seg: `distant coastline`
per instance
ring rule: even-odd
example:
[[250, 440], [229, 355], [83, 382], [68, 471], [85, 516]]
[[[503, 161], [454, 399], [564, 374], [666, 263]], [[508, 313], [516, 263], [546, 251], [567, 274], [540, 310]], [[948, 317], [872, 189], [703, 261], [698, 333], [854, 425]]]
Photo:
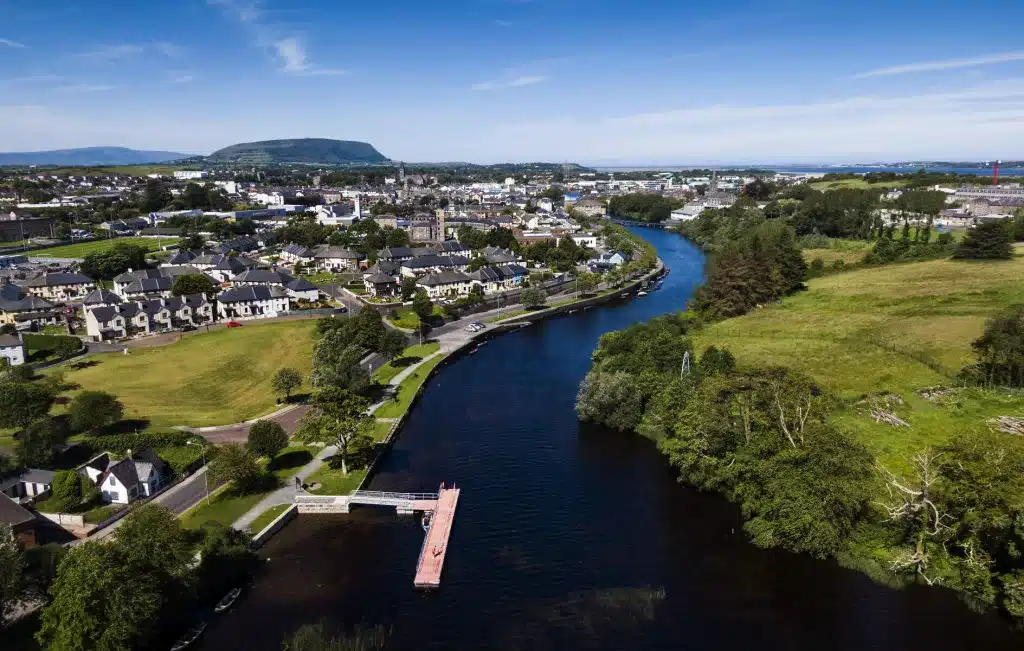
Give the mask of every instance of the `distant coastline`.
[[[807, 166], [765, 165], [752, 164], [748, 165], [716, 165], [712, 166], [695, 164], [690, 166], [680, 165], [650, 166], [596, 166], [591, 168], [601, 172], [683, 171], [692, 169], [769, 170], [781, 173], [810, 174], [843, 173], [852, 173], [865, 174], [871, 172], [913, 173], [921, 167], [911, 165], [889, 166]], [[949, 173], [987, 175], [991, 174], [991, 168], [978, 167], [925, 166], [926, 171]], [[1000, 166], [1000, 176], [1024, 176], [1024, 167], [1008, 167]]]

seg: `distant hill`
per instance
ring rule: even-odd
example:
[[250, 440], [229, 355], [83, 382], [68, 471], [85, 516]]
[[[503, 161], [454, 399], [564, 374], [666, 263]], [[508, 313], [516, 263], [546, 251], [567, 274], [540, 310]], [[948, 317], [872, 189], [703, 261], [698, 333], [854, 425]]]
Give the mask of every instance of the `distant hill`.
[[328, 139], [307, 138], [305, 139], [288, 139], [236, 144], [216, 151], [205, 159], [212, 163], [239, 163], [259, 165], [290, 163], [326, 164], [367, 163], [385, 163], [389, 160], [368, 143], [356, 141], [344, 141]]
[[188, 158], [190, 154], [172, 152], [137, 150], [120, 147], [87, 147], [81, 148], [31, 152], [0, 152], [0, 166], [26, 165], [87, 166], [125, 165], [160, 163]]

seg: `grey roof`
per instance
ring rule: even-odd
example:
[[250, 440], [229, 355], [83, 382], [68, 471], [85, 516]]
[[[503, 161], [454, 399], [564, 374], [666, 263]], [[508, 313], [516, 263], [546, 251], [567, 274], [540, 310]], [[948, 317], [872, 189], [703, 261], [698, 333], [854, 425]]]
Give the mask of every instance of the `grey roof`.
[[424, 256], [415, 257], [402, 263], [402, 267], [410, 269], [423, 269], [435, 267], [442, 268], [449, 267], [464, 266], [468, 264], [468, 259], [462, 256], [429, 254]]
[[293, 291], [302, 291], [317, 290], [318, 288], [307, 280], [301, 278], [292, 280], [286, 283], [284, 286]]
[[174, 265], [181, 265], [191, 263], [197, 256], [197, 254], [190, 250], [180, 250], [167, 260], [167, 264]]
[[370, 275], [380, 273], [388, 275], [395, 273], [400, 269], [401, 265], [387, 260], [378, 260], [377, 263], [366, 270], [365, 274]]
[[5, 494], [0, 493], [0, 521], [12, 527], [12, 528], [34, 520], [34, 515], [29, 511], [18, 504]]
[[358, 260], [364, 257], [359, 253], [343, 247], [328, 247], [320, 247], [314, 254], [314, 258], [325, 259], [341, 259]]
[[512, 263], [517, 261], [517, 257], [510, 252], [502, 252], [499, 248], [498, 252], [488, 253], [484, 253], [484, 258], [490, 265]]
[[364, 279], [371, 284], [394, 284], [398, 282], [397, 279], [392, 276], [380, 273], [372, 273]]
[[411, 249], [407, 247], [390, 247], [381, 250], [378, 254], [378, 260], [390, 260], [408, 258], [412, 257]]
[[131, 458], [135, 466], [136, 473], [140, 481], [149, 482], [151, 478], [154, 474], [161, 475], [166, 464], [151, 448], [146, 448], [132, 454]]
[[511, 278], [527, 276], [529, 271], [520, 265], [512, 264], [514, 265], [501, 265], [482, 268], [469, 274], [474, 280], [487, 281], [499, 281]]
[[33, 279], [26, 284], [26, 286], [33, 287], [48, 287], [69, 285], [90, 284], [95, 283], [92, 279], [82, 274], [56, 272], [58, 273], [47, 273]]
[[238, 274], [230, 280], [234, 283], [250, 283], [273, 284], [284, 284], [293, 280], [293, 277], [287, 273], [274, 271], [255, 269], [251, 269]]
[[273, 298], [284, 298], [288, 296], [286, 292], [279, 286], [256, 285], [254, 286], [248, 286], [236, 287], [226, 290], [217, 296], [217, 300], [222, 303], [245, 302], [252, 301], [265, 300]]
[[456, 240], [448, 240], [440, 243], [437, 247], [438, 251], [449, 253], [456, 253], [468, 251], [471, 249]]
[[110, 466], [97, 483], [97, 485], [102, 485], [102, 482], [110, 475], [114, 475], [118, 480], [122, 484], [127, 488], [131, 488], [139, 483], [139, 477], [136, 469], [136, 465], [132, 459], [126, 458]]
[[23, 345], [22, 341], [16, 336], [4, 334], [0, 336], [0, 348], [15, 347], [19, 347]]
[[83, 302], [84, 306], [110, 304], [117, 304], [122, 302], [121, 297], [114, 293], [104, 288], [100, 288], [92, 291], [85, 298]]
[[437, 273], [428, 275], [418, 280], [417, 284], [428, 286], [433, 286], [465, 282], [472, 280], [470, 276], [462, 272], [447, 270]]
[[54, 308], [54, 304], [44, 299], [38, 297], [27, 295], [17, 300], [6, 300], [0, 299], [0, 312], [24, 312], [49, 310]]
[[213, 269], [220, 271], [231, 271], [235, 273], [240, 273], [245, 270], [258, 267], [258, 263], [250, 259], [243, 256], [235, 256], [221, 255], [219, 260], [214, 263]]
[[154, 278], [147, 278], [134, 281], [125, 288], [125, 293], [130, 294], [139, 294], [156, 293], [170, 291], [174, 283], [174, 278], [170, 277], [158, 277]]
[[307, 248], [297, 244], [291, 244], [282, 251], [299, 257], [308, 258], [313, 258], [315, 253], [313, 250]]
[[42, 469], [27, 469], [19, 478], [21, 482], [31, 483], [52, 484], [55, 475], [54, 471]]
[[114, 277], [114, 282], [119, 283], [129, 283], [143, 279], [159, 278], [165, 276], [163, 269], [155, 269], [145, 268], [147, 269], [130, 270], [118, 275]]

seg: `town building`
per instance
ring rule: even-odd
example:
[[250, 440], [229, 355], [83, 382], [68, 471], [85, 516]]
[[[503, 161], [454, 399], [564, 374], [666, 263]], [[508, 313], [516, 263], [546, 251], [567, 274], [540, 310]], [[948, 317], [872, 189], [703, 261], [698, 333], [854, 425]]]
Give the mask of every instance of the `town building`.
[[60, 310], [52, 303], [42, 298], [27, 294], [18, 286], [8, 282], [4, 277], [0, 282], [0, 324], [13, 324], [20, 328], [31, 328], [33, 324], [39, 327], [57, 323], [61, 315]]
[[25, 283], [25, 288], [30, 295], [52, 301], [69, 301], [84, 297], [95, 288], [95, 282], [90, 278], [81, 274], [75, 273], [53, 272], [55, 273], [45, 273]]
[[26, 548], [36, 545], [36, 519], [34, 514], [21, 506], [5, 494], [0, 493], [0, 523], [8, 526], [19, 543]]
[[470, 293], [473, 285], [473, 278], [469, 275], [460, 271], [450, 270], [446, 270], [428, 274], [417, 280], [417, 286], [423, 288], [432, 299], [457, 296], [464, 296]]
[[290, 296], [283, 287], [275, 286], [256, 286], [236, 287], [226, 290], [217, 296], [219, 316], [224, 319], [258, 317], [262, 316], [271, 317], [290, 312]]
[[110, 504], [129, 504], [138, 499], [153, 496], [169, 477], [168, 465], [151, 449], [147, 448], [134, 454], [130, 449], [124, 459], [117, 460], [110, 452], [105, 452], [95, 457], [78, 468], [78, 472], [91, 480], [99, 488], [101, 501]]
[[0, 334], [0, 360], [4, 360], [11, 366], [19, 366], [24, 364], [26, 360], [26, 351], [23, 341], [17, 336], [6, 334]]
[[314, 263], [318, 271], [334, 273], [351, 270], [357, 270], [364, 256], [354, 251], [341, 247], [335, 247], [327, 246], [318, 248], [314, 254]]
[[214, 311], [213, 304], [200, 294], [133, 301], [112, 305], [107, 305], [85, 309], [85, 316], [87, 336], [93, 341], [112, 341], [132, 336], [143, 335], [189, 326], [196, 327], [214, 322]]

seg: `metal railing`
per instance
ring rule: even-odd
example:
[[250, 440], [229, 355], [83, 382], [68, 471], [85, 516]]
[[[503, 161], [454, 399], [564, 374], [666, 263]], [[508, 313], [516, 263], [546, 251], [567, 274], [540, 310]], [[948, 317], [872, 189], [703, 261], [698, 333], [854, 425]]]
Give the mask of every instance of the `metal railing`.
[[367, 501], [395, 502], [424, 501], [436, 501], [439, 497], [438, 493], [407, 493], [358, 490], [352, 492], [350, 496], [352, 500]]

